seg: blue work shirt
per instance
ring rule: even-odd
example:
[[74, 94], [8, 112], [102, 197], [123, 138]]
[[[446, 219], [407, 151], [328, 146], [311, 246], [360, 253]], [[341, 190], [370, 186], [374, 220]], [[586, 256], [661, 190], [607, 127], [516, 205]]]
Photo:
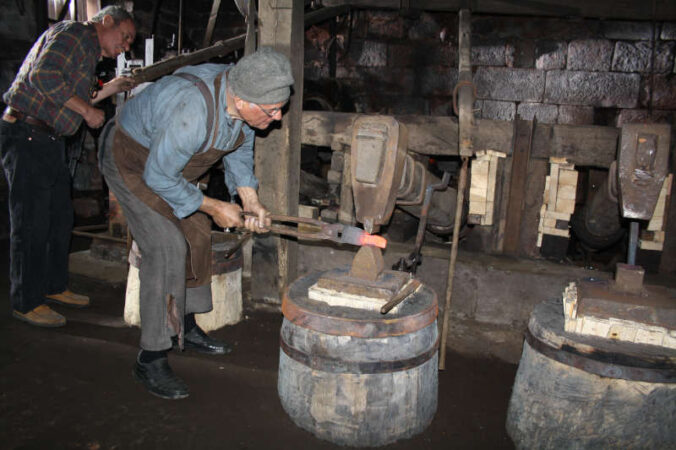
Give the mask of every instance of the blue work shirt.
[[[165, 76], [126, 102], [119, 115], [118, 122], [125, 132], [138, 143], [149, 149], [149, 155], [144, 170], [143, 179], [148, 186], [171, 206], [179, 219], [196, 212], [203, 202], [203, 194], [196, 186], [186, 181], [181, 173], [189, 161], [200, 149], [206, 137], [207, 106], [203, 95], [193, 83], [180, 77]], [[255, 132], [242, 120], [232, 118], [227, 112], [226, 93], [227, 82], [224, 76], [220, 91], [219, 108], [214, 113], [214, 129], [218, 123], [218, 134], [213, 147], [225, 151], [233, 148], [241, 130], [246, 138], [241, 146], [223, 157], [225, 172], [225, 182], [232, 198], [236, 193], [237, 187], [258, 187], [258, 182], [254, 174], [253, 146]], [[181, 67], [175, 73], [184, 72], [196, 75], [204, 81], [213, 95], [214, 91], [213, 80], [224, 71], [230, 69], [233, 65], [211, 64]], [[208, 142], [212, 143], [213, 129]]]

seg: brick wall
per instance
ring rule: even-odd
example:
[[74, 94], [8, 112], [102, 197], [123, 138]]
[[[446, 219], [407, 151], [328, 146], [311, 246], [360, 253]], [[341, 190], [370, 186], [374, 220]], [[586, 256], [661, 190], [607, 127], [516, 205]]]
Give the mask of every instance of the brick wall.
[[[475, 16], [472, 20], [472, 63], [478, 98], [476, 105], [478, 117], [511, 121], [516, 116], [548, 123], [614, 125], [635, 121], [673, 122], [676, 108], [676, 23], [528, 18], [522, 17]], [[333, 41], [337, 47], [336, 83], [348, 89], [357, 111], [388, 114], [413, 114], [452, 115], [452, 92], [457, 79], [457, 15], [449, 13], [422, 13], [415, 17], [401, 17], [398, 12], [378, 11], [356, 11], [351, 22], [346, 18], [339, 21], [335, 40], [331, 39], [327, 25], [311, 27], [306, 34], [306, 79], [321, 82], [329, 77], [328, 49]]]

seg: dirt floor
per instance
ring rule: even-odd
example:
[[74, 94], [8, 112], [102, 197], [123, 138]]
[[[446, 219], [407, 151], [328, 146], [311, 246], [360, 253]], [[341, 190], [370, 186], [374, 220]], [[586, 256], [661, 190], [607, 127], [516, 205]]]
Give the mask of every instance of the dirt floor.
[[[281, 314], [246, 309], [245, 319], [241, 323], [211, 333], [234, 344], [234, 352], [223, 357], [171, 352], [171, 366], [190, 385], [190, 398], [178, 401], [161, 400], [149, 394], [130, 375], [138, 348], [139, 330], [123, 325], [124, 285], [113, 285], [81, 277], [72, 277], [71, 289], [92, 296], [92, 306], [82, 310], [54, 307], [68, 318], [68, 325], [57, 329], [35, 328], [13, 319], [8, 307], [0, 316], [0, 448], [7, 449], [288, 449], [296, 448], [325, 449], [344, 448], [318, 439], [295, 425], [282, 409], [276, 391]], [[438, 410], [432, 424], [420, 435], [382, 448], [387, 449], [514, 448], [505, 431], [505, 418], [516, 366], [493, 360], [472, 359], [451, 353], [447, 357], [447, 369], [439, 374]], [[8, 305], [8, 248], [6, 240], [0, 247], [0, 301]]]

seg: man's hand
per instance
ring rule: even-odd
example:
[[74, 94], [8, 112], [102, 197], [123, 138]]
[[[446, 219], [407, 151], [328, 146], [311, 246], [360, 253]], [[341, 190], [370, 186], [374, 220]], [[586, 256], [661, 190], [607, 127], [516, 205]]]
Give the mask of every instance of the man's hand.
[[133, 78], [126, 76], [120, 76], [115, 78], [104, 84], [102, 90], [108, 88], [112, 89], [113, 93], [117, 93], [130, 90], [136, 86], [136, 82]]
[[102, 126], [104, 122], [105, 116], [104, 112], [101, 110], [93, 107], [87, 102], [76, 96], [73, 96], [63, 105], [81, 115], [89, 127], [96, 129]]
[[271, 222], [268, 217], [268, 212], [259, 201], [256, 191], [250, 187], [240, 187], [236, 189], [242, 202], [244, 210], [256, 214], [256, 217], [245, 217], [245, 227], [251, 231], [258, 233], [267, 232]]
[[136, 86], [136, 82], [133, 78], [125, 76], [120, 76], [111, 80], [103, 85], [100, 91], [99, 90], [94, 99], [92, 99], [92, 103], [95, 104], [117, 93], [130, 90]]
[[83, 116], [84, 120], [90, 128], [96, 129], [102, 126], [104, 122], [105, 118], [104, 111], [93, 107], [89, 107]]
[[237, 204], [225, 202], [205, 196], [203, 202], [199, 209], [199, 210], [209, 214], [217, 225], [223, 228], [236, 227], [240, 227], [244, 225], [241, 215], [242, 210]]

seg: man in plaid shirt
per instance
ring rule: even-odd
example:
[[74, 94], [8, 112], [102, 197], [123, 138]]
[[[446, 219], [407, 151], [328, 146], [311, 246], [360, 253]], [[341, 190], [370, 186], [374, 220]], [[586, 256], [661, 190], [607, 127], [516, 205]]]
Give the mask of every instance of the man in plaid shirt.
[[73, 221], [73, 213], [70, 196], [70, 177], [66, 161], [64, 137], [74, 135], [84, 120], [90, 128], [99, 128], [104, 123], [104, 112], [93, 105], [115, 93], [132, 88], [130, 80], [120, 76], [103, 85], [100, 91], [93, 90], [96, 64], [101, 57], [114, 58], [128, 49], [135, 38], [135, 27], [131, 15], [121, 7], [110, 6], [103, 9], [88, 22], [63, 21], [46, 30], [32, 47], [9, 90], [2, 96], [7, 106], [0, 121], [0, 153], [9, 188], [10, 222], [10, 296], [14, 317], [34, 325], [50, 327], [64, 326], [65, 318], [44, 304], [49, 301], [81, 308], [89, 304], [89, 297], [75, 294], [68, 290], [68, 254]]

